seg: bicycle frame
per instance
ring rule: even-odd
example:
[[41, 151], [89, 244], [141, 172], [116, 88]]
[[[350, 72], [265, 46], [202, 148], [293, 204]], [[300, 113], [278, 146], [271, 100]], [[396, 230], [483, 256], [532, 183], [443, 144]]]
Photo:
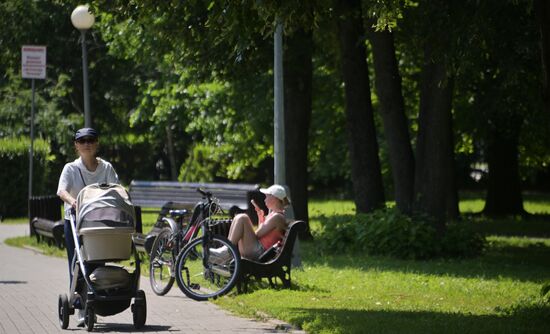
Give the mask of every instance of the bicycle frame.
[[[163, 229], [155, 241], [151, 252], [150, 271], [150, 279], [153, 290], [157, 295], [164, 295], [170, 290], [175, 278], [175, 265], [180, 253], [192, 242], [199, 242], [203, 245], [209, 244], [215, 237], [211, 230], [212, 218], [219, 214], [224, 214], [216, 199], [212, 194], [201, 189], [197, 189], [203, 196], [204, 200], [196, 204], [191, 218], [187, 225], [183, 224], [184, 216], [180, 211], [169, 217], [165, 216], [162, 220], [169, 224], [169, 229]], [[208, 259], [210, 254], [207, 247], [206, 254], [201, 254], [203, 267], [207, 265], [204, 255]], [[169, 276], [164, 276], [162, 267], [168, 270]]]
[[[211, 194], [198, 189], [208, 201], [198, 204], [196, 212], [196, 223], [202, 235], [192, 239], [183, 247], [177, 256], [175, 269], [176, 281], [181, 291], [189, 297], [195, 300], [205, 300], [218, 297], [230, 291], [235, 285], [240, 275], [240, 256], [238, 248], [226, 237], [217, 233], [215, 228], [218, 224], [227, 223], [230, 219], [218, 219], [218, 214], [225, 215], [223, 211]], [[227, 252], [223, 257], [212, 254], [212, 249], [219, 249], [223, 246]]]

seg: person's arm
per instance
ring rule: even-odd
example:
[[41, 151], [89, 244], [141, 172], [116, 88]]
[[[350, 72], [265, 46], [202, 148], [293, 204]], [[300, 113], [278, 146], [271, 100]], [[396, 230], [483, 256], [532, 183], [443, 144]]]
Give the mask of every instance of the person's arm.
[[76, 209], [76, 199], [72, 196], [65, 190], [62, 190], [58, 192], [58, 196], [65, 202], [69, 204], [74, 208]]
[[273, 215], [263, 222], [255, 232], [257, 237], [260, 238], [276, 228], [278, 228], [282, 230], [284, 229], [285, 219], [283, 215], [278, 213], [278, 214]]
[[265, 214], [264, 212], [254, 200], [253, 198], [251, 201], [251, 202], [253, 205], [257, 215], [258, 219], [258, 224], [260, 225], [264, 222], [265, 218]]
[[72, 171], [68, 163], [63, 169], [59, 180], [58, 187], [57, 195], [66, 203], [70, 204], [74, 208], [76, 208], [76, 200], [68, 191], [72, 184], [70, 175]]

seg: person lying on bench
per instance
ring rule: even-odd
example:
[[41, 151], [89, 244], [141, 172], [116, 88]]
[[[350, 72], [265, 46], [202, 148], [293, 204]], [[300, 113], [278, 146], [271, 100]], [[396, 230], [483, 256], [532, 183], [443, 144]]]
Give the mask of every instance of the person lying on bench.
[[[267, 250], [272, 246], [282, 240], [287, 227], [287, 223], [284, 213], [286, 207], [290, 204], [284, 188], [280, 185], [275, 184], [267, 188], [261, 188], [260, 191], [266, 195], [265, 200], [265, 204], [269, 211], [266, 217], [263, 210], [252, 200], [254, 206], [258, 217], [258, 227], [255, 231], [250, 217], [246, 214], [239, 214], [234, 217], [229, 231], [228, 238], [233, 244], [237, 245], [241, 256], [253, 260], [258, 260], [261, 254]], [[212, 261], [219, 264], [226, 262], [231, 257], [226, 246], [215, 249], [209, 249], [212, 256]]]

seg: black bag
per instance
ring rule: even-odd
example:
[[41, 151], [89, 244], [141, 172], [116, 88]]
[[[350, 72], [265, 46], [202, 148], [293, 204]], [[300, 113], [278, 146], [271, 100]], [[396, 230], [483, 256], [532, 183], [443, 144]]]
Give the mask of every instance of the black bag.
[[129, 272], [122, 267], [114, 266], [103, 266], [95, 269], [89, 277], [92, 283], [96, 289], [101, 290], [111, 289], [118, 288], [125, 288], [129, 287], [131, 280], [131, 276]]

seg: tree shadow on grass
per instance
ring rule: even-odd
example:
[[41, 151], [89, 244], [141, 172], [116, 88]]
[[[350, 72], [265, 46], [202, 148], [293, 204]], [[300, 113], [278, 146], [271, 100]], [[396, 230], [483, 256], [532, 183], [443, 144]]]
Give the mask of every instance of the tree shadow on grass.
[[[267, 278], [263, 278], [261, 279], [253, 279], [249, 281], [246, 290], [241, 291], [241, 294], [247, 294], [266, 289], [283, 290], [287, 290], [304, 292], [329, 293], [332, 291], [328, 289], [324, 289], [314, 285], [305, 284], [301, 284], [292, 279], [290, 288], [285, 288], [281, 280], [278, 278], [271, 279], [275, 286], [271, 286]], [[234, 289], [235, 294], [237, 290], [238, 289]]]
[[467, 214], [463, 214], [462, 217], [474, 223], [474, 228], [481, 233], [486, 235], [509, 236], [543, 238], [550, 238], [550, 215], [546, 214], [529, 214], [496, 218], [490, 218], [481, 213], [471, 213]]
[[534, 307], [528, 307], [510, 314], [494, 315], [477, 315], [458, 313], [449, 313], [418, 311], [364, 310], [334, 309], [299, 308], [293, 309], [291, 323], [300, 327], [311, 333], [318, 333], [321, 329], [337, 333], [476, 333], [546, 333], [550, 324], [550, 306], [540, 306]]
[[482, 256], [471, 259], [445, 259], [423, 260], [405, 260], [379, 256], [369, 256], [362, 254], [325, 254], [319, 255], [314, 243], [302, 243], [302, 261], [309, 265], [327, 265], [333, 268], [352, 268], [367, 271], [373, 270], [382, 271], [391, 271], [407, 273], [423, 273], [433, 275], [446, 275], [458, 277], [493, 279], [510, 278], [516, 280], [534, 282], [539, 283], [550, 278], [550, 269], [548, 265], [550, 257], [550, 247], [543, 243], [537, 243], [522, 247], [496, 242], [490, 244]]

